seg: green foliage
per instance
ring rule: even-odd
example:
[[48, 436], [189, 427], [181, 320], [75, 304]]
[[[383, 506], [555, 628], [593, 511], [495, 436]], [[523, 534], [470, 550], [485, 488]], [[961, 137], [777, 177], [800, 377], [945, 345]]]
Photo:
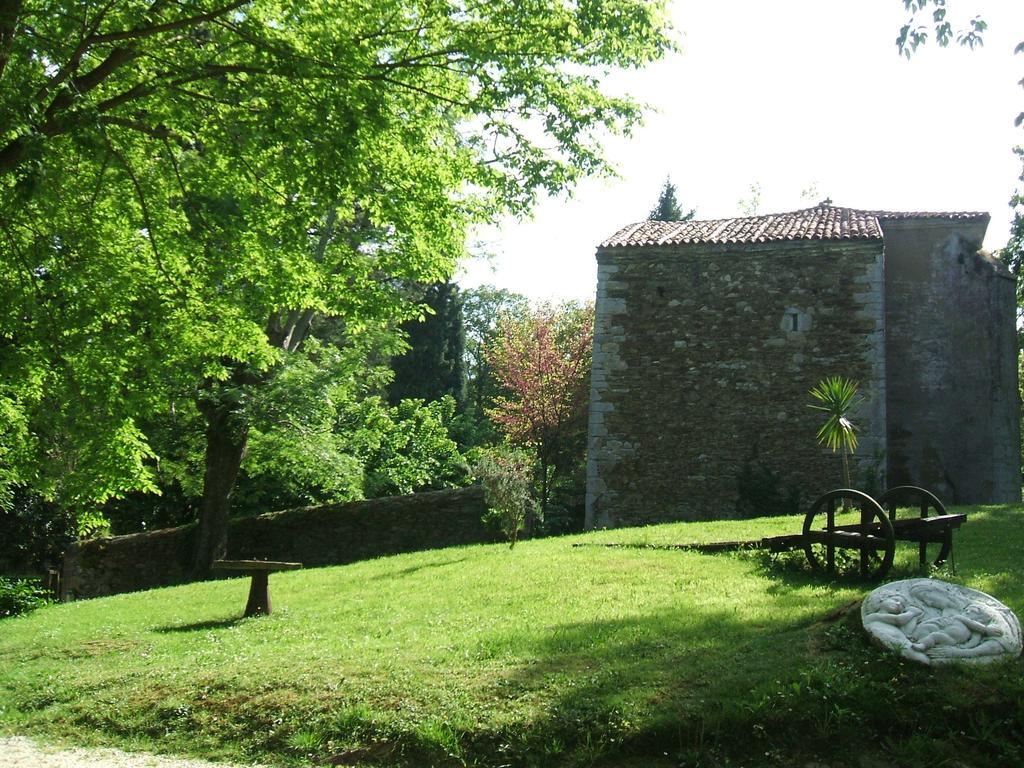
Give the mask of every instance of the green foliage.
[[[330, 373], [306, 364], [290, 365], [287, 370], [299, 380], [287, 376], [273, 384], [292, 394], [276, 396], [272, 389], [266, 393], [266, 403], [273, 406], [278, 419], [273, 425], [261, 419], [261, 428], [250, 431], [250, 449], [243, 465], [245, 476], [240, 482], [239, 512], [257, 513], [291, 506], [385, 496], [466, 485], [469, 481], [467, 466], [448, 430], [456, 407], [451, 396], [427, 404], [420, 400], [404, 400], [391, 407], [378, 395], [363, 396], [350, 391], [350, 383], [330, 378]], [[315, 386], [309, 377], [320, 379], [320, 384]], [[308, 400], [303, 406], [297, 398]]]
[[648, 215], [648, 220], [667, 221], [685, 221], [692, 220], [696, 214], [696, 208], [684, 213], [676, 197], [676, 188], [667, 177], [659, 196], [657, 203]]
[[390, 375], [386, 368], [366, 365], [366, 356], [396, 348], [398, 342], [390, 333], [351, 340], [339, 337], [329, 325], [317, 333], [325, 338], [312, 337], [280, 366], [275, 375], [254, 392], [249, 408], [249, 439], [234, 506], [239, 513], [254, 514], [294, 506], [359, 499], [364, 497], [364, 467], [362, 458], [354, 452], [346, 414], [368, 393], [384, 385]]
[[181, 526], [196, 521], [197, 496], [186, 496], [177, 480], [163, 480], [158, 472], [159, 495], [137, 492], [127, 493], [120, 499], [106, 503], [102, 510], [105, 518], [109, 521], [112, 536], [136, 532]]
[[43, 588], [37, 579], [12, 579], [0, 576], [0, 618], [10, 617], [24, 614], [53, 602], [52, 597], [48, 591]]
[[552, 473], [548, 496], [548, 503], [537, 532], [542, 535], [562, 535], [570, 533], [578, 533], [584, 531], [586, 488], [586, 433], [581, 431], [574, 445], [561, 462], [557, 472]]
[[[954, 26], [948, 16], [947, 0], [903, 0], [904, 7], [911, 13], [911, 18], [901, 27], [896, 42], [899, 52], [909, 59], [915, 51], [929, 40], [929, 29], [933, 30], [936, 43], [945, 48], [955, 37], [957, 44], [971, 49], [983, 45], [983, 36], [988, 24], [978, 15], [957, 26], [955, 31]], [[928, 18], [923, 22], [919, 19], [923, 16]]]
[[76, 524], [76, 531], [78, 538], [83, 539], [100, 537], [109, 535], [111, 531], [111, 527], [109, 521], [100, 509], [96, 508], [91, 508], [80, 512], [77, 516]]
[[864, 399], [857, 394], [858, 386], [856, 382], [836, 376], [825, 378], [809, 392], [821, 404], [809, 406], [825, 412], [827, 417], [817, 435], [819, 442], [835, 452], [842, 450], [855, 451], [857, 446], [856, 429], [848, 417]]
[[531, 311], [526, 297], [507, 290], [486, 285], [462, 291], [467, 381], [467, 399], [463, 413], [459, 415], [458, 432], [460, 444], [467, 447], [494, 444], [502, 438], [486, 415], [485, 409], [500, 394], [499, 387], [486, 356], [486, 350], [494, 344], [502, 317], [523, 318]]
[[465, 486], [470, 482], [468, 465], [448, 433], [448, 427], [455, 413], [455, 401], [447, 396], [431, 403], [415, 400], [403, 400], [397, 406], [389, 407], [380, 398], [372, 397], [352, 404], [339, 415], [339, 425], [352, 452], [363, 464], [363, 491], [367, 498]]
[[266, 433], [255, 431], [250, 433], [249, 448], [243, 464], [243, 474], [239, 479], [232, 507], [235, 514], [257, 514], [297, 506], [363, 499], [364, 474], [362, 462], [348, 451], [345, 439], [329, 430], [317, 430], [298, 440], [295, 435], [284, 431], [275, 430]]
[[809, 406], [826, 414], [826, 419], [817, 434], [818, 442], [835, 452], [841, 452], [843, 461], [844, 480], [846, 487], [850, 487], [850, 475], [847, 456], [856, 451], [857, 446], [856, 427], [849, 418], [864, 400], [858, 393], [858, 383], [838, 376], [833, 376], [822, 380], [810, 391], [810, 395], [820, 404]]
[[537, 506], [532, 493], [532, 461], [528, 454], [507, 450], [485, 451], [473, 465], [473, 475], [483, 487], [489, 511], [484, 520], [496, 526], [510, 543], [510, 548], [514, 548], [520, 533], [529, 517], [537, 512]]
[[65, 547], [76, 538], [76, 522], [74, 514], [42, 499], [39, 495], [24, 488], [12, 488], [11, 503], [6, 507], [0, 506], [0, 573], [44, 573], [46, 569], [58, 567]]
[[[386, 387], [391, 373], [385, 365], [370, 365], [367, 359], [385, 360], [398, 343], [393, 333], [382, 330], [375, 338], [362, 337], [359, 343], [347, 341], [331, 323], [324, 323], [300, 350], [290, 355], [263, 385], [247, 396], [248, 447], [233, 498], [233, 514], [249, 515], [298, 506], [343, 501], [428, 489], [460, 486], [469, 482], [465, 462], [449, 434], [453, 420], [454, 401], [449, 397], [427, 405], [419, 401], [405, 401], [390, 407], [378, 393]], [[117, 533], [181, 524], [190, 520], [202, 492], [203, 420], [194, 406], [179, 409], [173, 418], [155, 424], [150, 431], [162, 454], [155, 472], [162, 496], [137, 495], [105, 505]]]
[[[57, 8], [45, 0], [20, 0], [0, 15], [0, 343], [5, 351], [0, 386], [0, 485], [22, 483], [68, 508], [88, 508], [139, 490], [157, 492], [165, 469], [147, 428], [172, 421], [185, 398], [201, 405], [209, 445], [229, 445], [213, 464], [229, 479], [244, 454], [254, 395], [301, 346], [315, 316], [342, 317], [349, 339], [413, 314], [399, 286], [445, 280], [463, 252], [467, 227], [505, 212], [526, 213], [541, 192], [559, 193], [585, 175], [607, 171], [599, 142], [606, 131], [627, 132], [641, 117], [637, 102], [604, 93], [600, 83], [608, 69], [641, 66], [672, 49], [664, 3], [637, 0], [447, 3], [390, 0], [112, 3], [90, 0]], [[226, 515], [230, 483], [209, 483], [208, 515]], [[195, 455], [184, 452], [170, 459], [184, 492]]]

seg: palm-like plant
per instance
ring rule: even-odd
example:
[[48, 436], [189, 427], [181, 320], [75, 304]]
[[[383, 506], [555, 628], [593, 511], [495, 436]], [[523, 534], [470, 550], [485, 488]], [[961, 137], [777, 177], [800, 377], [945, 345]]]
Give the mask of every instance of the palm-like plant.
[[844, 481], [847, 488], [851, 487], [848, 456], [856, 451], [857, 443], [856, 428], [849, 418], [850, 414], [860, 405], [863, 399], [858, 393], [858, 383], [838, 376], [824, 378], [809, 393], [819, 402], [810, 406], [827, 414], [827, 419], [818, 432], [817, 437], [818, 441], [835, 452], [841, 452]]

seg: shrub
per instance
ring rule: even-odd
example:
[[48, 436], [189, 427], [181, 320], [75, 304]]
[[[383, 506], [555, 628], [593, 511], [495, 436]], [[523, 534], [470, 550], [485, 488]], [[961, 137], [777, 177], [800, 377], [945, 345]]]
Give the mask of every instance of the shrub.
[[0, 618], [8, 617], [23, 614], [52, 602], [52, 598], [49, 592], [43, 588], [38, 579], [12, 579], [0, 576]]
[[737, 490], [736, 513], [741, 518], [764, 516], [790, 515], [799, 513], [801, 493], [795, 485], [785, 483], [782, 477], [769, 467], [757, 461], [748, 460], [743, 466], [737, 480]]
[[14, 574], [43, 573], [59, 563], [67, 546], [76, 539], [78, 521], [74, 513], [46, 500], [26, 487], [13, 488], [8, 505], [0, 504], [0, 573]]
[[517, 452], [503, 452], [493, 451], [483, 454], [474, 466], [474, 475], [484, 488], [485, 497], [489, 510], [483, 519], [486, 523], [495, 525], [510, 542], [510, 548], [513, 548], [528, 516], [537, 512], [537, 505], [531, 494], [532, 478], [532, 461], [527, 455]]
[[388, 406], [381, 398], [369, 397], [354, 405], [340, 419], [350, 442], [350, 450], [364, 463], [364, 495], [369, 498], [413, 493], [419, 491], [461, 487], [469, 483], [469, 468], [456, 443], [449, 435], [448, 426], [454, 416], [456, 405], [453, 397], [446, 396], [429, 404], [417, 399], [403, 400], [396, 406]]

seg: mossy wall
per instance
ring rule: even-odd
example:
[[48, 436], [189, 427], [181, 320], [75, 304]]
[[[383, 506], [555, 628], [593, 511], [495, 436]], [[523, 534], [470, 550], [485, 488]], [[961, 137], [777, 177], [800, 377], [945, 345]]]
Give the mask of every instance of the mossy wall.
[[[295, 509], [230, 521], [228, 559], [266, 559], [301, 562], [307, 567], [342, 564], [385, 555], [493, 540], [493, 536], [481, 521], [487, 507], [480, 486], [364, 501]], [[79, 599], [135, 591], [187, 582], [196, 527], [192, 525], [170, 529], [73, 543], [64, 557], [61, 599]]]

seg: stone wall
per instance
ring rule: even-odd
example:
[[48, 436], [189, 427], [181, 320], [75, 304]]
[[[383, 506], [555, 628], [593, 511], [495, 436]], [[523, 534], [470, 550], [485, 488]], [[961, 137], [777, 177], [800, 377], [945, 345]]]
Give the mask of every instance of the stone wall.
[[1003, 265], [978, 253], [987, 221], [899, 220], [882, 220], [885, 241], [889, 378], [889, 472], [892, 484], [925, 485], [948, 504], [1020, 502], [1020, 456], [1014, 278]]
[[[306, 567], [334, 565], [391, 554], [495, 540], [481, 521], [486, 509], [482, 488], [476, 487], [290, 510], [230, 521], [228, 559], [267, 559], [302, 562]], [[186, 582], [195, 535], [195, 525], [165, 530], [85, 541], [73, 544], [64, 557], [62, 599], [89, 598]]]
[[748, 463], [762, 465], [809, 498], [843, 484], [839, 458], [818, 446], [815, 436], [823, 418], [810, 407], [809, 390], [825, 376], [840, 375], [859, 381], [867, 402], [858, 415], [860, 472], [885, 453], [886, 397], [883, 248], [881, 240], [863, 240], [600, 249], [598, 253], [598, 283], [589, 433], [587, 527], [729, 517], [735, 514], [740, 474]]

